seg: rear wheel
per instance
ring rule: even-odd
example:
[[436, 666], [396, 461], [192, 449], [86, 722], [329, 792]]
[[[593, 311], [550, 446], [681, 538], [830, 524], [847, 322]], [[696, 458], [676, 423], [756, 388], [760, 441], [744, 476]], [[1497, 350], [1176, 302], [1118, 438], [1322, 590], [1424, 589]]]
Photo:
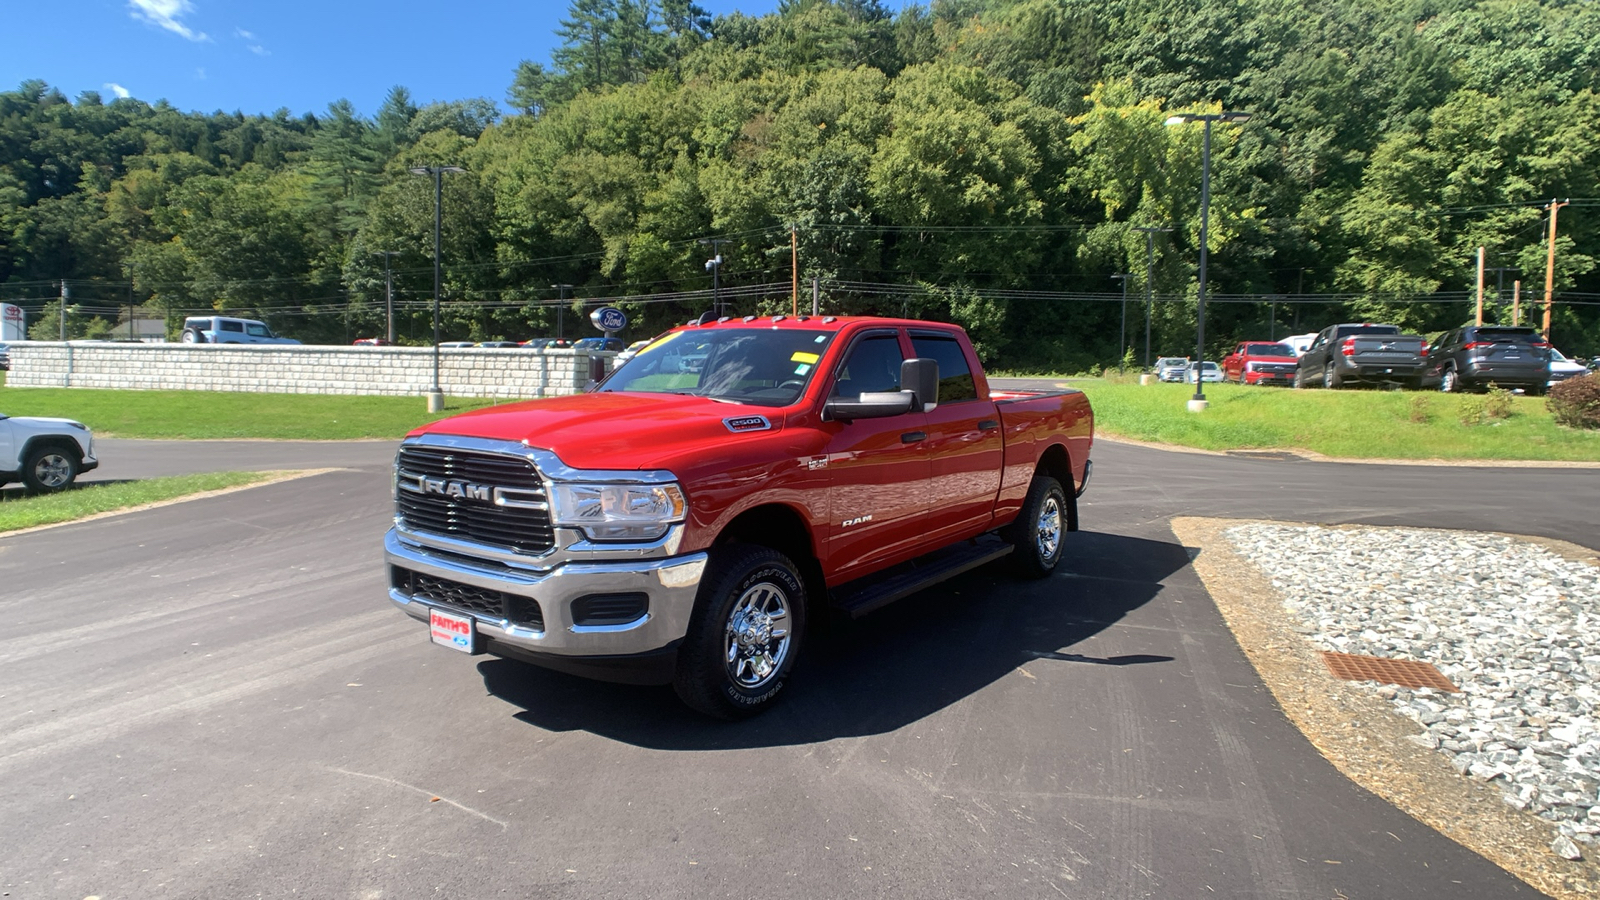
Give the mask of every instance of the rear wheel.
[[805, 621], [805, 587], [796, 565], [783, 554], [768, 547], [733, 544], [714, 550], [678, 661], [674, 687], [681, 700], [696, 710], [716, 718], [737, 719], [752, 716], [770, 706], [786, 681], [798, 654]]
[[1445, 366], [1441, 373], [1439, 388], [1441, 392], [1450, 393], [1461, 392], [1462, 384], [1458, 373], [1453, 363]]
[[1323, 387], [1327, 389], [1339, 389], [1342, 384], [1342, 380], [1335, 370], [1334, 366], [1331, 363], [1325, 367], [1323, 374]]
[[75, 454], [66, 452], [60, 447], [52, 445], [31, 450], [25, 460], [21, 474], [23, 482], [29, 490], [40, 493], [58, 491], [71, 485], [79, 471], [80, 464]]
[[1059, 481], [1050, 475], [1034, 475], [1020, 513], [1005, 535], [1015, 548], [1013, 555], [1017, 572], [1025, 577], [1042, 578], [1050, 575], [1061, 558], [1063, 533], [1068, 530], [1071, 512], [1068, 499]]

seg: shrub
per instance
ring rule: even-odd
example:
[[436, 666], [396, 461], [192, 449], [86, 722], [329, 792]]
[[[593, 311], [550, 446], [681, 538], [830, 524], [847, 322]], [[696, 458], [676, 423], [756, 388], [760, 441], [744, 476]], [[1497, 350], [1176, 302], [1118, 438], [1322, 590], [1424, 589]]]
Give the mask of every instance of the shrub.
[[1416, 424], [1426, 424], [1432, 420], [1431, 404], [1427, 395], [1419, 393], [1411, 398], [1409, 405], [1409, 421]]
[[1562, 381], [1549, 390], [1547, 407], [1556, 423], [1573, 428], [1600, 429], [1600, 375], [1585, 375]]
[[1513, 394], [1510, 390], [1491, 384], [1487, 392], [1484, 404], [1484, 416], [1489, 419], [1508, 419], [1512, 413]]

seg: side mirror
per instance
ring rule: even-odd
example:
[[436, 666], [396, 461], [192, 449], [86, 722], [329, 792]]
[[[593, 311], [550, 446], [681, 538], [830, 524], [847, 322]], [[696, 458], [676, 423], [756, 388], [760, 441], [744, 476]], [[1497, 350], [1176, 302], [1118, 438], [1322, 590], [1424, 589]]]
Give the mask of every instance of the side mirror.
[[900, 382], [903, 391], [908, 389], [915, 398], [914, 408], [924, 412], [935, 410], [938, 403], [939, 375], [937, 360], [930, 358], [913, 358], [902, 362]]
[[833, 397], [825, 403], [823, 411], [826, 420], [851, 421], [858, 419], [891, 417], [911, 411], [915, 402], [913, 392], [904, 390], [896, 392], [863, 392], [856, 401]]
[[605, 358], [590, 355], [587, 360], [588, 373], [588, 382], [584, 388], [584, 392], [592, 392], [605, 380], [608, 374]]

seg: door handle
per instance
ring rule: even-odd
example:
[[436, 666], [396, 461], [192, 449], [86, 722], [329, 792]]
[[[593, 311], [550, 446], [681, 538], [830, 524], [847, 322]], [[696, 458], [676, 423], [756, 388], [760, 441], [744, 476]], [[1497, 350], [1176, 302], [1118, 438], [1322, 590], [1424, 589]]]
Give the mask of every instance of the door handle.
[[913, 443], [926, 440], [927, 436], [925, 432], [917, 431], [902, 433], [901, 437], [902, 443]]
[[993, 430], [999, 427], [998, 421], [986, 419], [978, 422], [978, 427], [980, 431], [986, 431]]

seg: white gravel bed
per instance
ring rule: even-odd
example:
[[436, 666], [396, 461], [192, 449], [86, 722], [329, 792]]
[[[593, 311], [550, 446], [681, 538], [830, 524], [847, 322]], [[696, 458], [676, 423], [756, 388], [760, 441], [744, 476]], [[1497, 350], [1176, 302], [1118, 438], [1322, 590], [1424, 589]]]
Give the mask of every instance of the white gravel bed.
[[1553, 850], [1575, 859], [1579, 849], [1568, 841], [1600, 846], [1600, 621], [1600, 568], [1563, 558], [1538, 545], [1494, 534], [1397, 528], [1334, 528], [1251, 524], [1224, 532], [1239, 554], [1259, 568], [1283, 596], [1294, 626], [1323, 650], [1432, 663], [1462, 691], [1458, 694], [1369, 683], [1365, 685], [1426, 730], [1409, 738], [1448, 755], [1458, 772], [1499, 784], [1507, 803], [1551, 821], [1559, 832]]

